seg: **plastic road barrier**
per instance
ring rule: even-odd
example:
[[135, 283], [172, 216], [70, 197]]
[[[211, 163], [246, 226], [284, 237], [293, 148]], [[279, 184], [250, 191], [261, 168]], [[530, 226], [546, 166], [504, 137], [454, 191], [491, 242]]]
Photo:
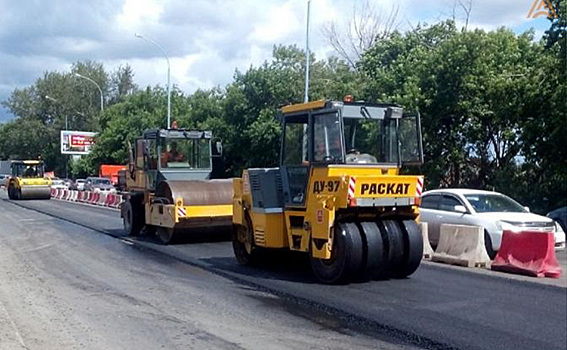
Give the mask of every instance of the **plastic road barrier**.
[[541, 277], [560, 278], [562, 271], [557, 260], [554, 247], [554, 236], [553, 232], [530, 231], [523, 231], [518, 233], [509, 231], [504, 231], [500, 249], [492, 265], [492, 270], [501, 271], [537, 277]]

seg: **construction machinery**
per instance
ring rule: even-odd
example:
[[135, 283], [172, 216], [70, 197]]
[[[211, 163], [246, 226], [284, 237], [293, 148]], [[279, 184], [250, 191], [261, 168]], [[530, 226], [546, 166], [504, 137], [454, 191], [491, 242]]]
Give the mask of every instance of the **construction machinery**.
[[170, 243], [180, 234], [189, 233], [194, 229], [211, 228], [215, 230], [223, 227], [229, 229], [232, 225], [232, 206], [233, 190], [231, 180], [211, 180], [212, 160], [222, 152], [221, 141], [213, 141], [211, 131], [195, 131], [180, 129], [155, 129], [145, 131], [130, 150], [128, 168], [125, 173], [126, 193], [121, 212], [125, 231], [134, 237], [142, 232], [155, 232], [164, 244]]
[[50, 199], [51, 195], [51, 180], [45, 176], [44, 164], [42, 160], [13, 160], [10, 165], [11, 167], [11, 176], [8, 182], [7, 189], [9, 198], [13, 200], [28, 199]]
[[280, 111], [283, 132], [279, 168], [246, 169], [240, 179], [234, 179], [233, 222], [233, 249], [239, 263], [245, 265], [258, 261], [258, 252], [267, 248], [282, 248], [309, 254], [313, 272], [319, 280], [325, 283], [337, 283], [363, 279], [403, 278], [410, 275], [419, 267], [423, 250], [422, 234], [417, 223], [421, 193], [424, 180], [423, 176], [400, 175], [400, 169], [403, 164], [422, 163], [423, 157], [419, 114], [406, 114], [401, 107], [394, 105], [328, 101], [320, 101], [283, 107]]

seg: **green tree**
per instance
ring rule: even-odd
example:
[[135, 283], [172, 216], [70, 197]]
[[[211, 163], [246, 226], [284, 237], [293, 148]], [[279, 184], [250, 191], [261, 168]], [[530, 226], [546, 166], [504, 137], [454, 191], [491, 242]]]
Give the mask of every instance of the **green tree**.
[[[545, 50], [543, 43], [534, 42], [532, 32], [517, 35], [504, 28], [489, 32], [478, 30], [457, 30], [452, 22], [444, 22], [430, 27], [419, 27], [405, 34], [394, 33], [386, 40], [382, 40], [366, 52], [360, 64], [369, 81], [365, 96], [370, 100], [401, 103], [408, 109], [418, 109], [422, 114], [424, 133], [424, 145], [426, 160], [424, 168], [429, 188], [458, 186], [495, 189], [513, 196], [542, 212], [558, 204], [552, 197], [551, 188], [564, 188], [559, 182], [565, 150], [556, 140], [541, 135], [559, 135], [565, 126], [564, 107], [560, 104], [565, 84], [561, 82], [556, 54]], [[536, 195], [518, 184], [524, 183], [539, 187]]]

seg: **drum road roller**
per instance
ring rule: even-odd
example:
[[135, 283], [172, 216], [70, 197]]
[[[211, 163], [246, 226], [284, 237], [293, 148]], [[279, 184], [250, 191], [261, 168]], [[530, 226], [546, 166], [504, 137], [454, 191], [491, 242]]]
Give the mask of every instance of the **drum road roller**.
[[354, 280], [401, 278], [411, 275], [420, 266], [423, 250], [423, 240], [417, 222], [424, 178], [418, 175], [399, 175], [399, 169], [404, 165], [421, 164], [423, 160], [420, 114], [406, 114], [400, 106], [347, 101], [320, 101], [283, 107], [279, 112], [283, 133], [279, 168], [246, 169], [241, 179], [234, 179], [233, 248], [237, 261], [244, 265], [261, 261], [259, 251], [270, 249], [287, 249], [309, 254], [313, 273], [323, 283], [343, 283]]
[[8, 182], [7, 188], [9, 199], [15, 200], [28, 199], [50, 199], [51, 195], [51, 180], [44, 176], [44, 163], [40, 160], [15, 160], [11, 162], [11, 168], [12, 174]]
[[220, 141], [214, 141], [210, 131], [195, 131], [180, 129], [156, 129], [145, 131], [130, 150], [128, 171], [122, 173], [125, 179], [127, 193], [121, 211], [125, 231], [130, 235], [135, 236], [143, 232], [156, 234], [164, 244], [172, 243], [178, 235], [205, 230], [229, 229], [232, 225], [232, 209], [233, 187], [231, 180], [210, 180], [213, 157], [221, 156], [222, 148]]

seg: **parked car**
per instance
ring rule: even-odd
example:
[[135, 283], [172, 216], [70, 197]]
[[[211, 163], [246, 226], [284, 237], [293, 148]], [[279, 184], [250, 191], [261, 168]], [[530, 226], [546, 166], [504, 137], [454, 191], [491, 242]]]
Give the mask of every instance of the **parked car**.
[[567, 232], [567, 205], [566, 207], [562, 207], [548, 213], [546, 216], [554, 220], [558, 223], [559, 223], [562, 228], [564, 232]]
[[57, 178], [53, 178], [51, 188], [57, 189], [61, 189], [65, 190], [69, 188], [68, 187], [63, 180]]
[[64, 182], [68, 189], [73, 189], [74, 183], [72, 179], [70, 179], [66, 178], [61, 180]]
[[82, 191], [84, 190], [84, 186], [86, 182], [86, 180], [84, 179], [78, 179], [74, 182], [73, 189], [77, 190]]
[[84, 186], [84, 190], [87, 191], [97, 192], [116, 193], [116, 190], [109, 179], [105, 178], [97, 177], [88, 177]]
[[7, 181], [10, 176], [11, 175], [4, 174], [0, 174], [0, 186], [5, 186], [7, 185]]
[[424, 192], [420, 210], [422, 222], [427, 222], [430, 241], [433, 247], [438, 244], [441, 224], [455, 224], [481, 226], [485, 231], [485, 243], [489, 257], [494, 258], [500, 247], [503, 230], [509, 230], [516, 231], [528, 229], [554, 232], [556, 249], [565, 249], [565, 232], [552, 219], [529, 212], [529, 208], [524, 207], [512, 199], [500, 193], [487, 191], [467, 189], [441, 189]]

